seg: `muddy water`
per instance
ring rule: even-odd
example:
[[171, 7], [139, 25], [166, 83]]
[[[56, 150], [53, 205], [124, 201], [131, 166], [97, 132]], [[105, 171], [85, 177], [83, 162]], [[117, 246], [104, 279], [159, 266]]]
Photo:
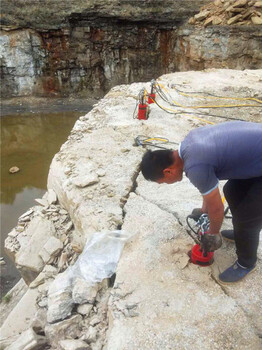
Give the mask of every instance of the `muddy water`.
[[[4, 258], [6, 265], [1, 265], [0, 284], [0, 289], [3, 295], [16, 283], [20, 276], [13, 264], [4, 253], [4, 241], [11, 229], [16, 226], [18, 217], [30, 207], [36, 205], [35, 198], [41, 198], [46, 190], [47, 177], [50, 164], [55, 153], [59, 150], [61, 145], [65, 142], [76, 120], [82, 115], [87, 114], [82, 112], [59, 112], [61, 113], [41, 114], [8, 115], [1, 118], [1, 251], [0, 256]], [[10, 174], [9, 169], [16, 165], [20, 170], [18, 173]]]

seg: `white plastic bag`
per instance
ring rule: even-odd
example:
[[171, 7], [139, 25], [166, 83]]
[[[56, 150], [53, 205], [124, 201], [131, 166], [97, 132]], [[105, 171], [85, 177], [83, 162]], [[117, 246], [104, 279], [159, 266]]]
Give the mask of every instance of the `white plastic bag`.
[[76, 262], [71, 268], [72, 270], [73, 276], [82, 278], [92, 284], [100, 282], [104, 279], [111, 277], [115, 273], [117, 266], [119, 260], [125, 243], [131, 236], [125, 232], [121, 231], [109, 231], [105, 232], [101, 232], [93, 234], [90, 240], [86, 244], [84, 250]]
[[75, 264], [62, 273], [57, 276], [50, 286], [48, 292], [48, 307], [47, 318], [48, 322], [52, 323], [65, 318], [71, 314], [74, 303], [83, 303], [87, 300], [92, 302], [98, 290], [98, 283], [104, 279], [112, 276], [115, 272], [125, 243], [132, 235], [122, 231], [107, 231], [103, 232], [94, 233], [86, 244], [84, 250], [78, 258]]
[[71, 288], [76, 278], [82, 279], [86, 281], [91, 285], [101, 282], [103, 279], [111, 277], [115, 273], [124, 245], [133, 235], [120, 230], [116, 230], [114, 231], [105, 231], [94, 233], [87, 242], [83, 251], [78, 258], [74, 265], [71, 266], [61, 274], [59, 274], [49, 289], [49, 294], [60, 293]]

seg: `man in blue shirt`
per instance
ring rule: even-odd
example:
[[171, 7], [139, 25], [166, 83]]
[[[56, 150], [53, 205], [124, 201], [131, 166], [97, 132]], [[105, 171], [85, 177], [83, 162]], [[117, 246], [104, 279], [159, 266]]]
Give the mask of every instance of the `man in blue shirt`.
[[169, 150], [149, 151], [144, 155], [141, 165], [142, 173], [147, 180], [170, 184], [182, 180], [183, 171], [194, 186], [198, 188], [203, 197], [203, 206], [199, 213], [207, 212], [211, 223], [209, 230], [204, 236], [205, 248], [211, 251], [218, 249], [222, 243], [220, 235], [220, 230], [224, 215], [224, 209], [218, 187], [219, 180], [228, 180], [224, 188], [224, 193], [232, 214], [233, 231], [222, 231], [222, 235], [235, 241], [236, 245], [237, 261], [219, 276], [221, 283], [233, 283], [239, 281], [249, 273], [255, 270], [257, 257], [257, 250], [259, 242], [259, 234], [262, 227], [262, 124], [236, 121], [223, 123], [213, 126], [200, 127], [190, 132], [181, 143], [178, 150], [173, 151]]

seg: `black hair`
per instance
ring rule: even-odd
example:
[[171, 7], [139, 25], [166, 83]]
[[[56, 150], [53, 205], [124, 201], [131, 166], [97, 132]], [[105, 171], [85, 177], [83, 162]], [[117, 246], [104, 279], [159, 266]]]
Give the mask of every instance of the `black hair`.
[[155, 181], [159, 180], [160, 179], [164, 176], [163, 171], [165, 169], [174, 164], [173, 150], [164, 150], [150, 151], [150, 150], [143, 156], [141, 164], [141, 170], [143, 175], [146, 180]]

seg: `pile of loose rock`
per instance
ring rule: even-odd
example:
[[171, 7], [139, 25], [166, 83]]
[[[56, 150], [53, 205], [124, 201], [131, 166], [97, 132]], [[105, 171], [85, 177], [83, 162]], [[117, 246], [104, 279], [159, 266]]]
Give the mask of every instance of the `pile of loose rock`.
[[[102, 283], [90, 284], [82, 278], [76, 278], [73, 283], [65, 288], [64, 283], [69, 266], [74, 265], [83, 248], [75, 239], [73, 224], [67, 211], [58, 203], [56, 193], [50, 188], [43, 197], [35, 200], [39, 204], [31, 208], [19, 218], [18, 224], [9, 235], [5, 243], [9, 254], [14, 260], [29, 288], [13, 311], [14, 317], [16, 313], [21, 313], [22, 309], [32, 309], [30, 313], [35, 315], [17, 338], [17, 331], [14, 337], [8, 329], [8, 323], [14, 323], [12, 316], [3, 325], [1, 329], [0, 345], [9, 350], [39, 349], [80, 350], [101, 350], [106, 340], [106, 333], [108, 326], [107, 310], [110, 291], [106, 278]], [[59, 286], [59, 291], [54, 291], [53, 285]]]
[[215, 0], [215, 1], [201, 8], [200, 12], [190, 19], [188, 23], [194, 25], [200, 25], [205, 27], [209, 25], [262, 25], [262, 1], [250, 0]]

